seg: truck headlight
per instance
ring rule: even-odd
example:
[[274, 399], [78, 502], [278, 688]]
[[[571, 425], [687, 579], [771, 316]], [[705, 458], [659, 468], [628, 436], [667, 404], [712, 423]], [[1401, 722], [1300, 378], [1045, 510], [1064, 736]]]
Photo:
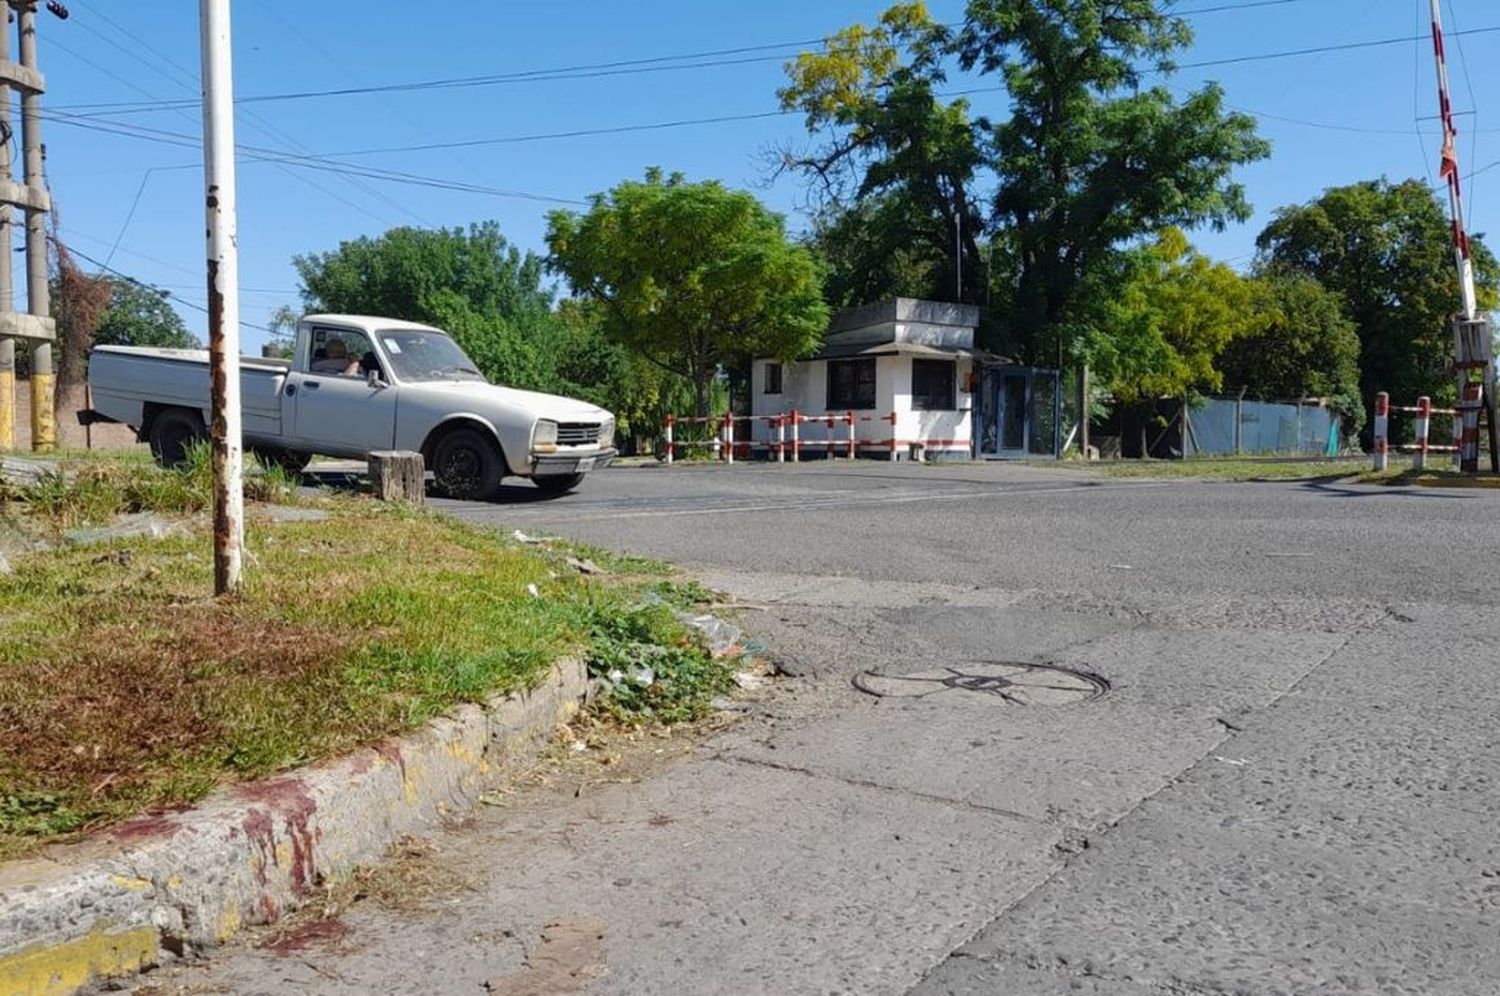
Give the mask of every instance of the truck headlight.
[[557, 451], [558, 425], [555, 421], [547, 420], [539, 420], [535, 423], [532, 435], [532, 452], [551, 453]]
[[613, 445], [616, 429], [616, 419], [612, 416], [607, 418], [602, 422], [599, 434], [598, 443], [601, 447], [609, 447]]

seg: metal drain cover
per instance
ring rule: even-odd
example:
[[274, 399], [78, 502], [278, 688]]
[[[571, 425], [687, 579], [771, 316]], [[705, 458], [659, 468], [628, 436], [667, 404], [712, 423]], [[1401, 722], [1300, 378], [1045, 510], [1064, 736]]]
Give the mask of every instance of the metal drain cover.
[[1055, 665], [992, 661], [974, 661], [899, 675], [866, 671], [855, 674], [852, 684], [861, 691], [878, 697], [917, 698], [948, 693], [968, 693], [994, 697], [995, 701], [1022, 706], [1064, 706], [1097, 699], [1110, 689], [1108, 681], [1096, 675]]

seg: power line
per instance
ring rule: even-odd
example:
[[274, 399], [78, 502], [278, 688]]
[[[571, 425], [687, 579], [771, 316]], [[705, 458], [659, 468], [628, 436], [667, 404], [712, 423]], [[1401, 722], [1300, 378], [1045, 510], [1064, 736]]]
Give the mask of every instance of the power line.
[[[781, 61], [799, 54], [809, 46], [826, 47], [828, 38], [817, 38], [710, 50], [691, 53], [528, 70], [508, 73], [441, 78], [429, 80], [295, 91], [236, 97], [236, 104], [295, 101], [333, 97], [493, 86], [520, 83], [600, 78]], [[195, 106], [191, 101], [118, 101], [57, 105], [59, 109], [104, 115]], [[1180, 12], [1184, 16], [1285, 5], [1306, 0], [1248, 0], [1244, 2], [1222, 4]], [[778, 52], [773, 55], [747, 55], [767, 51]], [[960, 27], [961, 23], [949, 23], [942, 27]]]
[[[1424, 35], [1415, 35], [1314, 47], [1276, 52], [1255, 54], [1189, 63], [1176, 64], [1175, 69], [1205, 68], [1302, 56], [1390, 46], [1424, 40]], [[1455, 37], [1500, 32], [1500, 26], [1490, 26], [1457, 32], [1445, 32], [1446, 37]]]
[[[240, 155], [252, 161], [292, 166], [344, 176], [353, 176], [388, 182], [499, 197], [569, 205], [586, 205], [584, 200], [495, 187], [406, 172], [332, 161], [321, 157], [289, 155], [279, 150], [240, 145], [237, 150]], [[114, 122], [106, 123], [90, 120], [76, 120], [69, 116], [57, 116], [55, 111], [51, 121], [55, 124], [129, 137], [187, 148], [201, 148], [201, 140], [194, 135]]]
[[[98, 267], [102, 271], [110, 274], [132, 285], [156, 294], [168, 303], [179, 303], [205, 314], [209, 314], [209, 309], [204, 305], [167, 293], [160, 288], [121, 271], [76, 248], [48, 234], [48, 241]], [[239, 325], [274, 335], [269, 327], [241, 320]]]

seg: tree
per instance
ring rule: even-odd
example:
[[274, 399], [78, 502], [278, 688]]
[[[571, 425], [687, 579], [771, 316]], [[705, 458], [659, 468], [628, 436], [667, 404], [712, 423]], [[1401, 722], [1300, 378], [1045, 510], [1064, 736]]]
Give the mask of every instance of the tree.
[[549, 216], [550, 267], [566, 277], [575, 295], [601, 303], [605, 330], [615, 340], [664, 371], [683, 376], [693, 385], [697, 414], [708, 415], [710, 385], [723, 366], [754, 354], [793, 359], [815, 347], [828, 323], [819, 269], [807, 249], [788, 240], [782, 219], [748, 193], [728, 190], [717, 182], [688, 183], [680, 174], [667, 177], [653, 168], [643, 181], [627, 181], [593, 198], [588, 213], [554, 212]]
[[1251, 280], [1255, 317], [1252, 330], [1232, 340], [1217, 361], [1226, 388], [1243, 388], [1250, 397], [1265, 400], [1292, 400], [1311, 397], [1328, 398], [1332, 408], [1345, 416], [1348, 430], [1355, 433], [1363, 425], [1365, 409], [1361, 400], [1359, 384], [1359, 342], [1356, 327], [1343, 313], [1343, 300], [1306, 274], [1272, 272]]
[[1214, 361], [1238, 338], [1251, 332], [1258, 325], [1253, 284], [1225, 264], [1215, 263], [1193, 249], [1180, 229], [1167, 229], [1152, 243], [1128, 255], [1119, 291], [1105, 299], [1100, 320], [1102, 331], [1095, 341], [1090, 361], [1116, 398], [1126, 403], [1151, 402], [1160, 397], [1215, 392], [1222, 386], [1223, 376]]
[[[829, 40], [830, 54], [852, 48], [859, 54], [809, 81], [803, 59], [788, 66], [792, 85], [782, 93], [810, 107], [808, 126], [834, 135], [825, 158], [852, 144], [866, 156], [858, 194], [868, 197], [891, 189], [890, 176], [903, 196], [919, 196], [925, 181], [973, 206], [975, 177], [995, 176], [987, 208], [967, 229], [991, 238], [990, 251], [970, 250], [969, 271], [982, 254], [994, 302], [1005, 318], [991, 345], [1034, 362], [1054, 362], [1062, 352], [1088, 353], [1094, 290], [1123, 267], [1118, 255], [1138, 240], [1168, 227], [1222, 226], [1250, 215], [1242, 188], [1231, 180], [1232, 169], [1270, 154], [1249, 116], [1225, 111], [1221, 89], [1211, 83], [1178, 101], [1164, 86], [1143, 87], [1142, 70], [1171, 71], [1171, 54], [1191, 43], [1191, 29], [1160, 0], [969, 0], [963, 25], [957, 32], [931, 22], [920, 3], [898, 4], [875, 29], [853, 29]], [[1010, 98], [1009, 116], [1000, 122], [976, 119], [965, 133], [966, 107], [929, 100], [944, 75], [945, 58], [980, 76], [999, 75]], [[931, 235], [908, 220], [905, 236], [898, 230], [882, 236], [886, 244], [915, 243]], [[928, 96], [920, 129], [911, 129], [913, 94]]]
[[[1452, 349], [1447, 319], [1458, 310], [1460, 299], [1449, 224], [1443, 207], [1420, 179], [1393, 184], [1384, 178], [1330, 189], [1310, 203], [1282, 208], [1256, 240], [1262, 269], [1307, 274], [1341, 297], [1345, 314], [1355, 325], [1360, 345], [1360, 391], [1367, 402], [1380, 390], [1411, 403], [1421, 394], [1452, 401], [1456, 386], [1446, 372]], [[1494, 308], [1500, 268], [1479, 235], [1472, 240], [1481, 308]]]
[[379, 237], [342, 242], [336, 251], [298, 256], [293, 261], [301, 279], [305, 307], [313, 311], [377, 314], [432, 324], [450, 332], [492, 382], [540, 388], [551, 374], [540, 343], [551, 334], [551, 295], [542, 285], [542, 260], [508, 245], [494, 221], [459, 229], [395, 228]]
[[168, 293], [134, 281], [116, 279], [109, 281], [111, 289], [107, 305], [100, 317], [94, 341], [99, 344], [177, 348], [199, 348], [201, 343], [188, 329], [172, 305]]
[[973, 192], [975, 171], [985, 162], [967, 100], [940, 101], [934, 91], [944, 77], [940, 68], [942, 34], [922, 2], [893, 5], [871, 28], [856, 24], [831, 36], [820, 51], [800, 54], [787, 68], [790, 83], [778, 92], [784, 110], [802, 110], [808, 131], [832, 136], [824, 147], [807, 153], [784, 149], [775, 168], [807, 176], [820, 211], [816, 242], [833, 265], [829, 296], [839, 305], [854, 305], [894, 294], [976, 302], [982, 299], [986, 274], [980, 240], [986, 225]]

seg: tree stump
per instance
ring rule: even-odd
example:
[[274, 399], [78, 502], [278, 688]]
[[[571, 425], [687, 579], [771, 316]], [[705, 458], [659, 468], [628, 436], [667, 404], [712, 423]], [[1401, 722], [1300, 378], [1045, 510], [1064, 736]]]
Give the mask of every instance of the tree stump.
[[416, 504], [422, 504], [424, 500], [424, 462], [421, 453], [409, 451], [374, 451], [368, 455], [368, 468], [374, 497], [380, 500]]

